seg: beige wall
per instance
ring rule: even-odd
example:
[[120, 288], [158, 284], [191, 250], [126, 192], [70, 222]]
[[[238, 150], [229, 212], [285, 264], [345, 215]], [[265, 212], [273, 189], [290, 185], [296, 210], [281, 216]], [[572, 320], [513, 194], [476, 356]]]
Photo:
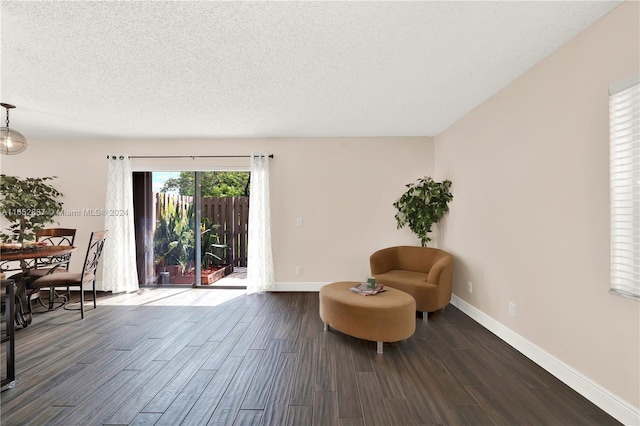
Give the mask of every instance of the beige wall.
[[[441, 246], [456, 254], [454, 293], [464, 300], [634, 406], [640, 408], [640, 304], [636, 301], [609, 294], [608, 121], [608, 85], [639, 73], [639, 2], [630, 2], [622, 5], [436, 137], [436, 177], [452, 179], [454, 200], [443, 227]], [[516, 316], [508, 316], [508, 302], [516, 303]], [[473, 293], [467, 292], [467, 281], [473, 282]]]
[[[2, 157], [0, 167], [2, 173], [21, 176], [59, 176], [55, 183], [64, 196], [64, 208], [68, 210], [104, 208], [106, 193], [107, 153], [127, 153], [131, 155], [229, 155], [265, 152], [276, 155], [270, 164], [272, 232], [276, 282], [285, 289], [293, 287], [317, 290], [319, 284], [345, 279], [362, 280], [369, 272], [368, 255], [376, 249], [395, 244], [418, 244], [417, 239], [406, 229], [397, 231], [392, 204], [404, 191], [406, 184], [433, 171], [433, 139], [427, 137], [409, 138], [282, 139], [185, 140], [31, 141], [28, 150], [18, 156]], [[249, 159], [202, 160], [153, 160], [135, 159], [133, 165], [136, 170], [204, 169], [222, 167], [249, 168]], [[103, 228], [103, 217], [60, 217], [60, 226], [78, 227], [77, 245], [85, 249], [91, 230]], [[297, 265], [303, 267], [303, 275], [295, 275]], [[297, 217], [303, 218], [303, 227], [296, 227]], [[78, 261], [72, 261], [72, 269], [82, 268]]]
[[[396, 230], [392, 204], [403, 191], [405, 184], [435, 171], [435, 178], [453, 180], [454, 200], [435, 240], [438, 245], [456, 254], [455, 294], [632, 405], [639, 407], [640, 312], [638, 302], [608, 294], [608, 85], [638, 72], [638, 2], [621, 6], [435, 138], [435, 167], [433, 138], [398, 138], [187, 140], [33, 141], [25, 154], [0, 158], [1, 173], [23, 176], [58, 175], [57, 185], [65, 195], [65, 209], [103, 208], [108, 152], [136, 155], [208, 155], [265, 152], [276, 154], [271, 163], [272, 229], [276, 279], [284, 288], [316, 289], [319, 284], [342, 279], [360, 279], [368, 273], [368, 255], [377, 248], [399, 244], [420, 244], [408, 230]], [[103, 227], [102, 217], [63, 217], [59, 225], [79, 228], [78, 246], [85, 247], [89, 231]], [[248, 167], [248, 160], [174, 162], [180, 168]], [[173, 168], [170, 161], [135, 160], [136, 170]], [[508, 302], [516, 303], [516, 317], [507, 315]], [[294, 275], [296, 266], [303, 266], [303, 276]], [[466, 291], [467, 280], [473, 282], [473, 294]], [[296, 217], [303, 217], [304, 227], [296, 227]]]

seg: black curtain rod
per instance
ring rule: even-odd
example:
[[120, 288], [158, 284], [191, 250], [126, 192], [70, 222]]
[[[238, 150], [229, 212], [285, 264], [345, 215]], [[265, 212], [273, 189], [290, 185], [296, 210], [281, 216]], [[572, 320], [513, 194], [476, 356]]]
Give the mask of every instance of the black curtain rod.
[[[129, 156], [129, 158], [135, 158], [133, 159], [143, 158], [148, 159], [157, 158], [161, 159], [166, 158], [189, 158], [193, 159], [198, 158], [251, 158], [251, 155], [195, 155], [197, 156], [189, 155], [175, 155], [171, 156]], [[274, 154], [269, 154], [268, 157], [270, 158], [274, 158]], [[120, 156], [120, 160], [124, 158], [123, 156]], [[111, 158], [108, 154], [107, 159]]]

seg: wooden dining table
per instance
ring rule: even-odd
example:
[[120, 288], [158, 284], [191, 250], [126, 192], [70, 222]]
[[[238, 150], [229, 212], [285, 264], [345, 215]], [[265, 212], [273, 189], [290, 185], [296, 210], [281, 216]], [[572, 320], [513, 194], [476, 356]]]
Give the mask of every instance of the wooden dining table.
[[[0, 271], [6, 274], [8, 272], [18, 272], [17, 274], [7, 277], [15, 280], [16, 284], [16, 322], [23, 327], [28, 326], [32, 321], [32, 313], [30, 309], [27, 292], [28, 274], [37, 259], [50, 258], [54, 259], [63, 255], [71, 253], [78, 249], [74, 246], [34, 246], [16, 250], [4, 250], [0, 249]], [[47, 264], [47, 268], [51, 268], [56, 266], [56, 261]], [[21, 262], [19, 267], [12, 266], [12, 262]]]

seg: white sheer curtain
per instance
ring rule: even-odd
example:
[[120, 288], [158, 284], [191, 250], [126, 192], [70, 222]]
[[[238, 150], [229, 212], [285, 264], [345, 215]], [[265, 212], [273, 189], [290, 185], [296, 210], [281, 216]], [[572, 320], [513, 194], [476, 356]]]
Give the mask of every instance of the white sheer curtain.
[[275, 289], [275, 278], [272, 253], [270, 226], [269, 168], [269, 159], [267, 154], [257, 155], [251, 155], [250, 195], [249, 204], [248, 242], [247, 293], [263, 292]]
[[108, 168], [106, 205], [105, 216], [105, 227], [108, 231], [107, 241], [105, 243], [103, 257], [103, 276], [102, 289], [113, 293], [130, 292], [138, 290], [138, 281], [136, 261], [135, 236], [133, 214], [133, 196], [131, 162], [129, 155], [109, 155], [108, 159], [109, 163]]

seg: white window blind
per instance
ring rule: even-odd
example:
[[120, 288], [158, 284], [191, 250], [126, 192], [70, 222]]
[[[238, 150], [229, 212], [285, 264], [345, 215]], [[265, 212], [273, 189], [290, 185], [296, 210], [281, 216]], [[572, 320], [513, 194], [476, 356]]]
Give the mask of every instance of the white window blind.
[[611, 87], [610, 92], [610, 190], [611, 278], [610, 291], [627, 297], [640, 298], [640, 86], [638, 77]]

